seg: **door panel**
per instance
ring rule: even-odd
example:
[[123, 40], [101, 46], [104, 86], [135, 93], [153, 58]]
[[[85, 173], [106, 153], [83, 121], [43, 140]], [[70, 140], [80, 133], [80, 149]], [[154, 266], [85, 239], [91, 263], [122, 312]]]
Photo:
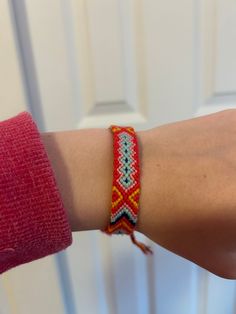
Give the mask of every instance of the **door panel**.
[[[137, 130], [146, 129], [166, 123], [226, 109], [236, 105], [236, 66], [235, 62], [236, 44], [236, 5], [234, 0], [181, 0], [177, 2], [156, 0], [50, 0], [22, 0], [20, 4], [14, 0], [10, 11], [6, 1], [2, 1], [8, 21], [5, 25], [10, 33], [11, 43], [7, 48], [14, 57], [6, 69], [13, 69], [10, 74], [18, 91], [8, 103], [26, 104], [5, 112], [10, 115], [23, 107], [31, 110], [41, 129], [45, 131], [98, 127], [107, 127], [112, 123], [133, 125]], [[130, 241], [129, 237], [108, 236], [98, 231], [73, 233], [73, 245], [64, 252], [9, 272], [0, 286], [0, 298], [5, 299], [4, 295], [13, 296], [17, 306], [13, 309], [12, 301], [0, 306], [0, 313], [30, 313], [31, 308], [37, 309], [39, 313], [85, 313], [118, 314], [122, 313], [195, 314], [232, 314], [236, 312], [235, 301], [236, 286], [234, 281], [222, 279], [157, 245], [137, 232], [138, 239], [152, 245], [154, 256], [144, 256]], [[7, 99], [9, 92], [0, 91], [0, 99]], [[37, 298], [32, 287], [32, 279], [37, 287]], [[8, 89], [13, 87], [0, 77]], [[1, 56], [0, 62], [11, 59]], [[10, 284], [11, 292], [7, 288]]]

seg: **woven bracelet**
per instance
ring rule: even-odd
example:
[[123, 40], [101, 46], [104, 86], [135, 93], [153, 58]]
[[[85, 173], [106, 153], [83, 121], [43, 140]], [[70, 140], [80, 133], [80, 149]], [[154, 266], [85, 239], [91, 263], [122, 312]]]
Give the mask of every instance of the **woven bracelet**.
[[140, 186], [140, 170], [139, 157], [138, 142], [135, 130], [131, 127], [123, 127], [115, 125], [112, 125], [108, 128], [112, 131], [113, 137], [113, 153], [114, 157], [113, 164], [113, 177], [112, 192], [111, 213], [109, 225], [102, 231], [109, 235], [114, 234], [125, 234], [130, 235], [132, 242], [136, 245], [146, 254], [153, 253], [151, 249], [143, 243], [137, 241], [134, 235], [134, 230], [137, 222], [139, 206]]

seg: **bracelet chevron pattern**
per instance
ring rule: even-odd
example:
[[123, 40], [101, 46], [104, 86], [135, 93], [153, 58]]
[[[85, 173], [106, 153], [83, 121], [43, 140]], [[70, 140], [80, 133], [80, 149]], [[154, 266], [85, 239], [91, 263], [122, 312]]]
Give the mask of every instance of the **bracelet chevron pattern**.
[[127, 126], [123, 126], [111, 125], [110, 129], [113, 135], [113, 151], [114, 155], [113, 166], [113, 177], [111, 211], [110, 222], [106, 229], [102, 231], [110, 235], [113, 234], [126, 234], [130, 235], [132, 242], [140, 248], [145, 254], [152, 253], [151, 249], [144, 244], [136, 240], [133, 232], [137, 222], [139, 207], [140, 185], [140, 166], [139, 159], [138, 140], [134, 128]]

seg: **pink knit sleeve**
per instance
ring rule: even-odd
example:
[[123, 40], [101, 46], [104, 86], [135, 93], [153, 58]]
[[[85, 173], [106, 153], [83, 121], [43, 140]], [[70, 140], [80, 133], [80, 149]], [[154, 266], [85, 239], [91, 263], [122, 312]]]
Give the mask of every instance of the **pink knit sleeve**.
[[16, 116], [4, 121], [0, 122], [0, 273], [18, 265], [35, 260], [64, 249], [72, 243], [72, 235], [66, 212], [56, 182], [54, 174], [45, 149], [41, 140], [39, 131], [30, 113], [26, 112], [22, 112]]

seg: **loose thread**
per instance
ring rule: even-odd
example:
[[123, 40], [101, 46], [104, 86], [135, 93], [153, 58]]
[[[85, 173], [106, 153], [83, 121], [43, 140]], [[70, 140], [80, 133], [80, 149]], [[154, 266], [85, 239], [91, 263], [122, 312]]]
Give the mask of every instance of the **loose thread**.
[[140, 248], [143, 252], [145, 254], [153, 254], [153, 251], [152, 251], [150, 246], [148, 246], [141, 242], [137, 241], [137, 238], [136, 240], [135, 236], [134, 233], [130, 234], [130, 237], [133, 243], [134, 244]]

